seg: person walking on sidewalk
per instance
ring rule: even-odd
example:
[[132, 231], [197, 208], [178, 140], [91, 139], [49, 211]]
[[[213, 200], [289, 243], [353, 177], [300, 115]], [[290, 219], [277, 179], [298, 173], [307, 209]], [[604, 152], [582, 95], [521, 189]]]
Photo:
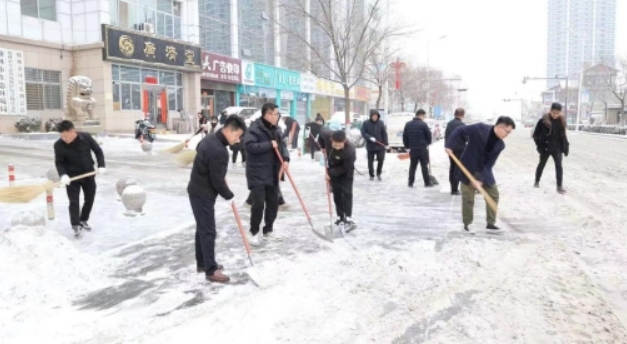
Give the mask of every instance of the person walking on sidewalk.
[[242, 142], [229, 146], [232, 152], [232, 163], [234, 167], [237, 161], [238, 153], [241, 153], [242, 161], [242, 166], [245, 166], [246, 162], [246, 152], [245, 150]]
[[[262, 117], [254, 121], [244, 137], [244, 148], [247, 152], [246, 176], [249, 190], [251, 191], [252, 201], [250, 224], [251, 244], [260, 245], [259, 235], [261, 220], [265, 217], [265, 225], [263, 229], [263, 236], [268, 239], [273, 237], [273, 225], [277, 215], [279, 204], [279, 174], [281, 167], [287, 170], [289, 161], [289, 153], [283, 140], [278, 126], [279, 116], [278, 107], [272, 103], [266, 103], [261, 110]], [[284, 164], [282, 167], [274, 149], [278, 149], [284, 160]]]
[[[492, 170], [500, 154], [505, 148], [504, 140], [515, 128], [515, 123], [510, 117], [500, 116], [494, 126], [483, 123], [478, 123], [471, 125], [461, 126], [454, 130], [446, 145], [446, 150], [449, 155], [465, 146], [467, 137], [468, 143], [461, 157], [461, 163], [476, 180], [474, 184], [459, 170], [458, 175], [461, 182], [462, 204], [462, 210], [464, 230], [471, 235], [476, 233], [472, 227], [474, 207], [475, 189], [483, 188], [497, 205], [499, 200], [499, 193]], [[492, 233], [499, 233], [500, 229], [495, 225], [496, 219], [496, 211], [489, 206], [486, 201], [487, 223], [487, 229]]]
[[563, 156], [568, 156], [569, 152], [569, 143], [566, 132], [567, 126], [565, 116], [561, 113], [562, 107], [560, 103], [553, 103], [550, 112], [542, 117], [538, 122], [534, 131], [533, 138], [535, 142], [537, 150], [540, 156], [540, 160], [536, 170], [534, 187], [539, 189], [539, 183], [544, 169], [549, 157], [552, 157], [555, 165], [557, 189], [558, 193], [563, 194], [567, 193], [563, 187], [563, 168], [562, 164]]
[[[103, 150], [89, 133], [77, 132], [72, 122], [68, 120], [63, 120], [58, 124], [57, 129], [60, 134], [60, 138], [54, 143], [55, 163], [57, 171], [60, 177], [60, 182], [65, 185], [69, 201], [69, 208], [70, 220], [75, 236], [79, 236], [83, 230], [91, 231], [91, 227], [88, 223], [95, 198], [96, 190], [96, 182], [94, 176], [81, 179], [71, 182], [69, 178], [94, 171], [94, 163], [91, 152], [95, 153], [98, 169], [98, 173], [103, 174], [106, 172]], [[79, 201], [81, 188], [83, 192], [84, 202], [81, 210]]]
[[370, 110], [370, 119], [363, 124], [361, 131], [362, 136], [366, 142], [367, 146], [366, 146], [368, 157], [368, 164], [370, 180], [374, 180], [375, 173], [374, 168], [374, 158], [377, 157], [378, 164], [377, 165], [376, 175], [379, 181], [382, 179], [381, 176], [387, 145], [388, 147], [388, 138], [386, 129], [384, 124], [380, 119], [380, 115], [378, 110]]
[[231, 206], [234, 201], [234, 195], [228, 186], [225, 179], [228, 168], [229, 156], [226, 146], [237, 144], [246, 129], [245, 121], [236, 115], [232, 115], [226, 121], [223, 127], [215, 133], [208, 134], [198, 145], [187, 189], [192, 210], [196, 222], [195, 249], [197, 272], [204, 272], [206, 280], [224, 283], [229, 281], [229, 277], [222, 273], [223, 267], [216, 262], [215, 255], [216, 224], [215, 217], [215, 202], [218, 195], [228, 201]]
[[307, 123], [305, 128], [310, 130], [309, 131], [308, 139], [307, 139], [311, 155], [311, 159], [314, 160], [315, 151], [319, 150], [319, 146], [316, 140], [319, 134], [322, 127], [323, 121], [320, 119], [316, 118], [316, 121], [314, 122]]
[[[465, 124], [463, 120], [465, 116], [465, 110], [461, 108], [456, 109], [454, 114], [455, 118], [448, 122], [445, 133], [445, 142], [448, 142], [450, 137], [454, 130], [461, 126], [464, 126]], [[459, 180], [457, 176], [458, 167], [457, 166], [451, 157], [449, 157], [450, 166], [449, 167], [449, 180], [451, 187], [451, 195], [455, 196], [460, 195], [459, 188]], [[465, 143], [464, 146], [457, 149], [453, 151], [454, 156], [460, 159], [465, 147]], [[467, 143], [467, 138], [465, 138], [465, 142]]]
[[434, 185], [430, 180], [428, 167], [429, 161], [429, 154], [428, 147], [432, 142], [432, 136], [430, 128], [424, 121], [426, 113], [423, 109], [419, 109], [414, 119], [406, 123], [403, 132], [403, 139], [404, 147], [410, 151], [410, 164], [408, 184], [409, 188], [413, 188], [417, 166], [420, 163], [425, 187], [433, 187]]
[[341, 226], [347, 231], [351, 231], [356, 228], [356, 224], [352, 219], [353, 191], [354, 169], [356, 158], [356, 153], [354, 145], [346, 139], [346, 133], [340, 129], [332, 133], [331, 138], [331, 148], [328, 154], [328, 166], [326, 178], [330, 183], [333, 190], [334, 203], [336, 207], [337, 219], [334, 225]]
[[290, 145], [292, 149], [298, 149], [298, 137], [300, 130], [300, 126], [297, 121], [293, 118], [289, 116], [284, 116], [283, 118], [286, 128], [284, 136], [288, 138], [288, 145]]

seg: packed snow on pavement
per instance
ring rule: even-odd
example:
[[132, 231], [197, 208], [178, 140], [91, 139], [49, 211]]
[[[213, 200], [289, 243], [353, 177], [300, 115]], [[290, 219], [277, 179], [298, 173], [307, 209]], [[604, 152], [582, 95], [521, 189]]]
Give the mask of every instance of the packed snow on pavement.
[[[502, 237], [480, 233], [470, 237], [461, 232], [460, 198], [448, 194], [448, 161], [441, 141], [431, 147], [433, 173], [440, 183], [439, 189], [407, 188], [408, 162], [387, 154], [382, 183], [356, 173], [354, 217], [360, 228], [331, 245], [315, 238], [288, 182], [280, 185], [290, 207], [280, 213], [274, 228], [282, 240], [265, 244], [252, 252], [257, 271], [268, 285], [258, 289], [247, 276], [249, 265], [233, 215], [226, 202], [217, 202], [217, 258], [233, 281], [230, 285], [212, 284], [196, 273], [194, 257], [194, 225], [186, 189], [190, 167], [178, 167], [173, 156], [158, 152], [176, 143], [156, 142], [152, 154], [143, 153], [134, 139], [101, 138], [109, 172], [97, 177], [98, 191], [90, 223], [94, 229], [75, 240], [67, 216], [67, 198], [62, 188], [54, 189], [56, 218], [43, 227], [11, 226], [11, 218], [24, 210], [46, 215], [44, 196], [25, 204], [3, 204], [0, 208], [0, 318], [0, 343], [170, 343], [205, 338], [213, 343], [627, 343], [627, 288], [625, 239], [627, 218], [623, 203], [627, 188], [627, 140], [571, 133], [571, 153], [564, 163], [566, 195], [557, 195], [552, 162], [547, 165], [540, 189], [532, 188], [537, 154], [527, 131], [521, 130], [506, 140], [507, 147], [496, 164], [495, 174], [501, 193], [499, 224], [507, 231]], [[42, 182], [48, 168], [53, 168], [52, 141], [24, 141], [0, 138], [0, 164], [15, 164], [18, 184]], [[329, 220], [322, 166], [294, 153], [290, 169], [319, 232]], [[134, 178], [147, 192], [146, 216], [124, 217], [124, 207], [117, 199], [115, 184], [119, 178]], [[248, 209], [242, 205], [247, 195], [243, 166], [229, 167], [228, 180], [235, 193], [244, 224], [248, 224]], [[477, 198], [475, 221], [479, 229], [485, 226], [484, 203]], [[357, 169], [367, 175], [365, 151], [358, 151]], [[5, 168], [0, 171], [0, 181], [8, 180]]]

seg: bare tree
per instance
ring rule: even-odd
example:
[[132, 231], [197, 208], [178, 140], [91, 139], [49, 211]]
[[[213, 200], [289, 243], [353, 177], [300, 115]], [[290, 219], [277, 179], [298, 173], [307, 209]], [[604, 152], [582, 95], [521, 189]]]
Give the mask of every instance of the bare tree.
[[397, 49], [392, 49], [385, 42], [381, 46], [374, 51], [368, 59], [366, 67], [366, 72], [363, 78], [371, 82], [377, 86], [378, 90], [378, 95], [376, 103], [376, 109], [380, 109], [380, 103], [384, 94], [383, 91], [385, 86], [389, 84], [396, 72], [392, 64], [402, 61], [397, 57], [399, 50]]
[[310, 29], [304, 31], [317, 32], [323, 37], [330, 54], [327, 57], [325, 46], [314, 44], [313, 35], [303, 34], [302, 30], [298, 30], [278, 20], [278, 24], [284, 32], [302, 42], [308, 48], [302, 55], [307, 56], [305, 68], [321, 78], [326, 78], [330, 76], [341, 83], [344, 89], [345, 109], [345, 122], [350, 124], [350, 89], [363, 77], [372, 55], [376, 53], [383, 42], [409, 34], [405, 28], [393, 21], [389, 20], [390, 10], [389, 0], [374, 0], [367, 2], [360, 0], [309, 0], [309, 9], [305, 1], [284, 1], [279, 4], [280, 10], [287, 16], [310, 23]]

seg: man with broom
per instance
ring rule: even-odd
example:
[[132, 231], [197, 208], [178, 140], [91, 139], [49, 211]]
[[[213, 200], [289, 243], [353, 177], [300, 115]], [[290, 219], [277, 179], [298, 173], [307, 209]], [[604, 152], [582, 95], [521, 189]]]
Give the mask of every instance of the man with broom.
[[374, 180], [375, 175], [374, 164], [374, 159], [376, 155], [378, 162], [376, 172], [377, 180], [382, 181], [381, 175], [386, 151], [388, 144], [388, 138], [385, 125], [381, 120], [380, 115], [378, 110], [374, 109], [370, 111], [370, 119], [364, 122], [361, 131], [362, 136], [366, 142], [366, 146], [368, 159], [368, 165], [370, 180]]
[[[510, 117], [500, 116], [494, 126], [483, 123], [478, 123], [471, 125], [461, 126], [456, 129], [446, 143], [446, 151], [451, 158], [456, 150], [463, 149], [463, 153], [461, 157], [461, 163], [475, 180], [473, 182], [459, 170], [458, 175], [461, 182], [462, 202], [462, 210], [464, 229], [468, 234], [476, 234], [475, 230], [471, 226], [473, 220], [475, 189], [479, 190], [483, 188], [496, 205], [499, 200], [499, 193], [492, 170], [500, 154], [505, 148], [504, 140], [515, 128], [515, 123]], [[486, 204], [488, 233], [501, 234], [500, 229], [495, 225], [496, 219], [496, 210]], [[469, 143], [466, 145], [466, 138]]]
[[[96, 156], [98, 171], [101, 175], [106, 172], [104, 155], [102, 149], [89, 133], [77, 132], [72, 122], [68, 120], [63, 120], [58, 124], [57, 129], [60, 134], [60, 138], [54, 143], [55, 163], [57, 171], [60, 177], [60, 182], [65, 185], [69, 201], [69, 209], [71, 225], [74, 232], [75, 236], [79, 236], [83, 230], [91, 231], [88, 222], [95, 198], [96, 190], [96, 183], [94, 175], [74, 181], [70, 181], [70, 178], [94, 171], [94, 162], [91, 153], [93, 152]], [[79, 199], [81, 188], [83, 192], [84, 200], [82, 209], [80, 209]]]
[[[277, 105], [270, 103], [265, 103], [261, 110], [261, 117], [252, 123], [244, 138], [244, 148], [247, 153], [246, 175], [248, 187], [251, 192], [252, 202], [250, 224], [251, 244], [256, 246], [260, 245], [260, 225], [265, 212], [265, 225], [263, 229], [263, 236], [267, 239], [273, 238], [273, 225], [277, 215], [279, 204], [279, 175], [281, 168], [288, 169], [289, 153], [284, 142], [278, 125], [279, 113]], [[277, 152], [282, 155], [284, 163], [282, 167]]]
[[229, 154], [226, 147], [238, 143], [246, 128], [245, 121], [236, 115], [228, 117], [223, 127], [215, 133], [208, 134], [198, 145], [187, 189], [196, 224], [195, 247], [197, 272], [204, 272], [208, 281], [224, 283], [229, 281], [229, 277], [222, 273], [223, 266], [217, 264], [215, 257], [215, 249], [216, 227], [214, 208], [218, 194], [230, 203], [234, 202], [234, 195], [227, 185], [225, 178], [229, 163]]
[[354, 145], [346, 139], [346, 133], [342, 130], [335, 130], [331, 136], [331, 146], [327, 157], [328, 165], [326, 178], [330, 183], [333, 190], [333, 194], [334, 202], [336, 207], [337, 219], [334, 224], [342, 230], [349, 232], [357, 228], [357, 224], [352, 219], [353, 193], [354, 166], [356, 159], [356, 153]]
[[425, 187], [428, 188], [435, 186], [430, 180], [428, 165], [429, 163], [429, 154], [428, 147], [432, 142], [432, 136], [430, 128], [424, 121], [426, 113], [423, 109], [419, 109], [414, 119], [406, 123], [403, 132], [403, 138], [404, 148], [409, 149], [410, 157], [410, 164], [408, 186], [412, 189], [415, 179], [415, 175], [418, 163], [420, 163]]

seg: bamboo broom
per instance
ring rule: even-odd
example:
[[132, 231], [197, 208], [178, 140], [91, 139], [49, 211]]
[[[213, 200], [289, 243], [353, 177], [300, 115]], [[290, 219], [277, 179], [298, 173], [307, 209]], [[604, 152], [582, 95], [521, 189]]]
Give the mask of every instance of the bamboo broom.
[[176, 156], [176, 160], [179, 164], [182, 167], [187, 166], [193, 162], [196, 156], [197, 152], [194, 150], [188, 150]]
[[[3, 188], [0, 188], [0, 203], [27, 203], [40, 195], [46, 191], [54, 188], [61, 183], [59, 182], [55, 183], [48, 181], [46, 183], [35, 185], [11, 186]], [[70, 181], [74, 181], [96, 175], [98, 173], [94, 171], [71, 178]]]
[[188, 144], [191, 139], [198, 134], [204, 129], [200, 127], [200, 129], [184, 141], [170, 148], [164, 150], [161, 152], [173, 154], [177, 153], [184, 149], [186, 144]]

